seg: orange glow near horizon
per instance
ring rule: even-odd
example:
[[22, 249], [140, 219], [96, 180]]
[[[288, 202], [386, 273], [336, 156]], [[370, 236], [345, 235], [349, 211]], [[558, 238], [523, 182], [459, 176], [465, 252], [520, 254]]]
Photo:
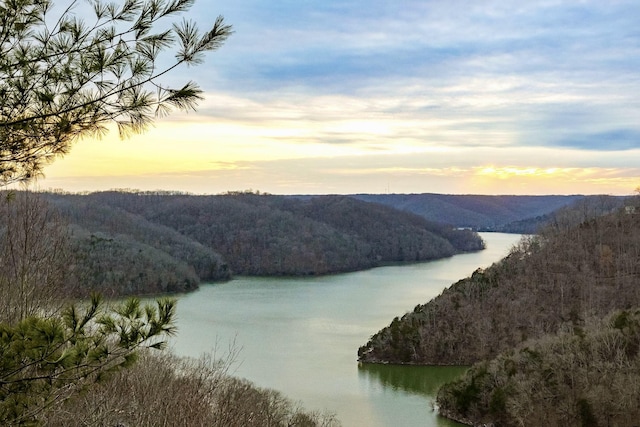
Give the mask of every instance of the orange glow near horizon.
[[503, 167], [489, 166], [475, 168], [475, 175], [472, 179], [476, 186], [499, 191], [502, 195], [512, 190], [515, 194], [541, 194], [540, 190], [544, 189], [545, 194], [600, 194], [625, 195], [632, 194], [640, 181], [640, 177], [626, 169], [604, 168], [561, 168], [517, 167], [509, 166]]
[[[135, 188], [143, 190], [174, 190], [213, 194], [231, 190], [255, 189], [275, 194], [383, 193], [391, 190], [397, 193], [413, 193], [428, 192], [462, 194], [599, 194], [630, 195], [640, 183], [640, 172], [630, 169], [521, 166], [490, 164], [478, 166], [451, 165], [446, 167], [431, 165], [419, 167], [393, 163], [393, 158], [377, 153], [353, 150], [338, 157], [318, 156], [312, 148], [308, 157], [304, 157], [304, 149], [292, 150], [284, 143], [280, 154], [273, 146], [269, 156], [250, 151], [242, 157], [231, 150], [223, 155], [213, 147], [203, 147], [199, 142], [176, 144], [159, 143], [149, 140], [132, 142], [120, 141], [116, 139], [108, 141], [84, 141], [78, 144], [66, 158], [58, 160], [45, 169], [46, 178], [39, 181], [40, 188], [59, 188], [68, 191], [92, 191], [116, 188]], [[423, 154], [427, 157], [440, 154], [436, 152]], [[381, 166], [388, 159], [389, 166]], [[414, 156], [410, 151], [405, 156]]]
[[[116, 188], [138, 188], [144, 190], [175, 190], [208, 194], [234, 190], [254, 189], [275, 194], [382, 193], [392, 191], [397, 193], [514, 194], [631, 194], [640, 183], [640, 169], [628, 167], [576, 167], [571, 164], [607, 164], [600, 153], [549, 147], [511, 147], [456, 144], [455, 137], [440, 129], [435, 134], [448, 137], [437, 143], [428, 143], [428, 135], [403, 133], [411, 124], [389, 120], [369, 130], [370, 121], [357, 116], [318, 123], [307, 120], [241, 120], [222, 119], [211, 122], [196, 115], [161, 121], [144, 134], [121, 140], [113, 130], [101, 140], [82, 140], [75, 144], [70, 153], [45, 168], [45, 178], [38, 181], [39, 188], [57, 188], [69, 191], [92, 191]], [[606, 153], [610, 162], [619, 153]], [[629, 154], [636, 157], [640, 152], [636, 150]]]

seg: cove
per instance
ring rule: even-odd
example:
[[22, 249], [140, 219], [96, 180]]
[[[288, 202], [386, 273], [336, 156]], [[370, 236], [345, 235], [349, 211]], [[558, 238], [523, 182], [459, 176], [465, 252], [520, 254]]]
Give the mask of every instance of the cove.
[[445, 288], [479, 268], [484, 268], [504, 257], [521, 236], [501, 233], [480, 233], [488, 248], [482, 251], [458, 255], [446, 259], [409, 265], [381, 267], [359, 272], [308, 278], [270, 278], [240, 277], [226, 283], [203, 285], [198, 291], [178, 297], [177, 321], [178, 333], [172, 340], [172, 348], [177, 355], [197, 357], [208, 351], [222, 357], [230, 346], [239, 353], [230, 373], [250, 380], [259, 386], [277, 389], [309, 410], [325, 410], [335, 413], [344, 426], [394, 427], [431, 426], [446, 427], [459, 425], [436, 415], [431, 406], [439, 385], [462, 372], [464, 368], [448, 367], [422, 367], [379, 365], [357, 365], [357, 349], [373, 334], [399, 316], [438, 295]]

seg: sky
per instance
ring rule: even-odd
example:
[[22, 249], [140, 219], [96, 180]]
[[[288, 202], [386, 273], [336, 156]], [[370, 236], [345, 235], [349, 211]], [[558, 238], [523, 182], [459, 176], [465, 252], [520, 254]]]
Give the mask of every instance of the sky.
[[100, 140], [85, 139], [77, 143], [68, 155], [45, 168], [45, 178], [38, 180], [39, 188], [72, 191], [91, 191], [118, 188], [179, 191], [203, 194], [250, 190], [278, 194], [432, 193], [463, 194], [634, 194], [640, 179], [640, 0], [557, 1], [409, 0], [272, 0], [198, 0], [187, 15], [204, 29], [222, 14], [235, 33], [200, 66], [180, 68], [169, 77], [177, 85], [194, 79], [206, 93], [196, 113], [175, 113], [159, 119], [146, 133], [121, 140], [115, 131]]

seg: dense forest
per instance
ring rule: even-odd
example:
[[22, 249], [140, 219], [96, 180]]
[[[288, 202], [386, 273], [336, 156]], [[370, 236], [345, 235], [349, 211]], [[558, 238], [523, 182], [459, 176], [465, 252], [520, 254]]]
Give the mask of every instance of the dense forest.
[[[640, 306], [640, 293], [637, 286], [640, 275], [640, 214], [637, 200], [627, 199], [628, 205], [603, 215], [610, 208], [580, 204], [558, 213], [539, 235], [526, 237], [501, 261], [454, 284], [433, 300], [394, 320], [359, 350], [359, 359], [364, 362], [468, 365], [477, 363], [461, 381], [442, 389], [438, 401], [446, 415], [469, 422], [493, 422], [497, 425], [625, 425], [625, 402], [638, 398], [639, 393], [625, 388], [628, 381], [604, 384], [595, 377], [617, 378], [622, 371], [616, 371], [618, 364], [637, 367], [638, 316], [634, 310]], [[592, 398], [597, 393], [605, 393], [621, 399], [615, 409], [610, 400]], [[599, 375], [582, 375], [593, 368]]]
[[45, 198], [68, 226], [71, 256], [73, 260], [73, 269], [68, 279], [71, 288], [76, 290], [87, 289], [96, 290], [107, 296], [139, 294], [182, 292], [196, 289], [201, 280], [213, 281], [230, 279], [231, 275], [228, 266], [218, 253], [168, 227], [148, 221], [139, 215], [130, 213], [120, 208], [96, 202], [87, 197], [79, 196], [60, 197], [52, 194], [44, 194]]
[[153, 294], [189, 291], [195, 289], [201, 281], [227, 280], [233, 275], [317, 275], [359, 270], [390, 263], [423, 261], [451, 256], [458, 253], [483, 249], [483, 242], [475, 232], [456, 229], [449, 225], [436, 224], [418, 216], [382, 205], [360, 201], [346, 196], [321, 196], [304, 199], [242, 192], [215, 196], [198, 196], [182, 194], [113, 191], [80, 195], [76, 194], [44, 193], [39, 194], [68, 230], [66, 249], [70, 266], [66, 279], [70, 290], [84, 293], [95, 290], [107, 296]]
[[576, 227], [558, 225], [547, 229], [542, 234], [525, 238], [506, 258], [484, 270], [477, 270], [471, 277], [463, 279], [444, 290], [441, 295], [426, 304], [416, 306], [413, 312], [396, 319], [386, 328], [374, 335], [371, 341], [360, 349], [361, 361], [388, 361], [400, 363], [439, 364], [468, 364], [491, 357], [528, 339], [555, 332], [564, 324], [582, 325], [591, 315], [604, 315], [617, 308], [626, 309], [640, 305], [640, 294], [636, 286], [640, 268], [640, 216], [622, 209], [617, 212], [589, 220]]
[[564, 327], [558, 333], [530, 341], [516, 349], [504, 352], [492, 360], [476, 363], [460, 379], [445, 385], [439, 390], [437, 400], [440, 413], [468, 424], [503, 426], [565, 426], [569, 427], [636, 426], [640, 416], [640, 310], [633, 309], [613, 312], [604, 321], [592, 316], [582, 327]]
[[[345, 196], [275, 196], [244, 192], [239, 192], [216, 196], [204, 196], [159, 192], [111, 191], [87, 194], [44, 193], [40, 194], [58, 214], [69, 230], [68, 243], [72, 268], [67, 277], [69, 289], [97, 290], [108, 296], [183, 292], [195, 289], [201, 281], [226, 281], [233, 275], [315, 275], [359, 270], [390, 263], [423, 261], [450, 256], [457, 253], [482, 249], [482, 242], [474, 232], [427, 220], [417, 214], [397, 210], [393, 207]], [[495, 224], [562, 206], [570, 212], [602, 212], [620, 205], [620, 199], [559, 196], [537, 197], [511, 196], [498, 197], [482, 196], [406, 195], [407, 203], [431, 201], [430, 213], [440, 212], [436, 217], [458, 221], [450, 210], [460, 204], [462, 212], [475, 212]], [[502, 226], [501, 231], [533, 229], [543, 223], [558, 222], [557, 211]], [[380, 202], [392, 196], [375, 197]], [[449, 201], [446, 207], [435, 199]], [[396, 206], [406, 210], [406, 204]]]
[[600, 195], [595, 196], [586, 196], [549, 213], [519, 220], [493, 227], [493, 231], [510, 233], [525, 234], [537, 234], [546, 227], [556, 227], [560, 225], [565, 226], [569, 224], [576, 225], [586, 220], [612, 212], [625, 206], [629, 197]]
[[[637, 415], [632, 407], [640, 393], [634, 373], [638, 366], [640, 293], [635, 289], [640, 272], [640, 216], [635, 199], [582, 198], [534, 221], [546, 226], [538, 235], [527, 236], [501, 261], [449, 287], [436, 299], [395, 320], [358, 351], [362, 362], [474, 365], [459, 381], [442, 387], [437, 401], [444, 415], [470, 423], [481, 421], [498, 425], [623, 425]], [[196, 288], [200, 280], [226, 280], [233, 274], [323, 274], [371, 267], [385, 263], [421, 261], [483, 248], [478, 234], [425, 220], [420, 216], [346, 196], [292, 197], [240, 193], [212, 196], [114, 191], [81, 195], [74, 194], [7, 192], [2, 194], [0, 278], [9, 291], [0, 303], [2, 318], [21, 319], [42, 311], [41, 302], [67, 304], [62, 297], [82, 295], [94, 289], [110, 296], [187, 291]], [[117, 388], [158, 384], [158, 390], [185, 388], [196, 397], [200, 387], [211, 389], [202, 408], [191, 408], [188, 416], [211, 420], [229, 420], [230, 425], [243, 425], [256, 406], [267, 420], [278, 416], [282, 423], [307, 425], [335, 424], [330, 415], [303, 412], [281, 395], [230, 377], [219, 366], [183, 365], [184, 361], [149, 353], [146, 362], [83, 396], [45, 414], [50, 425], [58, 425], [68, 412], [90, 414], [87, 408], [102, 407], [99, 419], [134, 423], [180, 412], [175, 400], [155, 396], [153, 402], [164, 402], [156, 411], [127, 411]], [[145, 391], [132, 389], [138, 406], [150, 405]], [[603, 377], [616, 379], [615, 386], [602, 381]], [[90, 415], [78, 423], [91, 423]], [[186, 372], [185, 378], [172, 373]]]

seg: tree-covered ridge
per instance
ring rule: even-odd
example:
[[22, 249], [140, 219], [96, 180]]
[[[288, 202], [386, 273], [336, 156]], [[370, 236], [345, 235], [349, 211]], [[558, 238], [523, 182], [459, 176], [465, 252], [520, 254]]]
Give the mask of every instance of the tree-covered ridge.
[[602, 321], [591, 320], [583, 327], [565, 328], [556, 335], [547, 336], [529, 343], [516, 350], [510, 350], [492, 360], [477, 363], [459, 379], [442, 387], [439, 391], [437, 401], [441, 414], [471, 425], [522, 426], [562, 426], [573, 427], [596, 426], [635, 426], [640, 418], [640, 310], [635, 309], [627, 311], [618, 311]]
[[[102, 271], [128, 271], [117, 277], [128, 277], [133, 284], [149, 278], [148, 291], [187, 290], [195, 286], [194, 277], [203, 280], [228, 279], [230, 274], [257, 275], [316, 275], [359, 270], [393, 262], [414, 262], [447, 257], [461, 252], [483, 249], [483, 242], [476, 233], [430, 222], [415, 215], [376, 204], [363, 202], [344, 196], [322, 196], [305, 199], [247, 193], [237, 193], [215, 196], [199, 196], [163, 193], [139, 193], [114, 191], [80, 195], [48, 194], [48, 198], [75, 227], [73, 234], [79, 261], [76, 271], [90, 274], [96, 266]], [[170, 283], [162, 284], [150, 269], [155, 259], [165, 277], [177, 277]], [[117, 263], [125, 256], [128, 262], [109, 267], [108, 254], [117, 254]], [[97, 280], [101, 283], [118, 283], [109, 272], [109, 280]], [[135, 292], [139, 287], [134, 284], [122, 292]], [[144, 269], [136, 272], [133, 263]], [[173, 258], [173, 265], [166, 257]]]
[[558, 209], [548, 213], [515, 221], [495, 227], [494, 230], [500, 232], [523, 234], [536, 234], [541, 230], [548, 226], [556, 227], [559, 226], [576, 225], [591, 218], [607, 214], [615, 211], [623, 207], [628, 203], [632, 203], [632, 197], [616, 196], [598, 195], [596, 196], [586, 196]]
[[[398, 220], [398, 210], [385, 205], [373, 206], [369, 203], [363, 204], [350, 197], [338, 196], [311, 197], [306, 203], [292, 203], [285, 208], [315, 220], [325, 222], [345, 233], [361, 236], [367, 240], [378, 241], [382, 240], [390, 252], [379, 256], [396, 261], [410, 261], [414, 252], [417, 259], [432, 258], [439, 258], [443, 252], [456, 253], [462, 251], [472, 251], [482, 249], [474, 233], [468, 230], [460, 230], [432, 221], [426, 221], [418, 215], [399, 215], [402, 221]], [[424, 240], [435, 243], [429, 247], [424, 246]], [[369, 217], [369, 221], [362, 220]]]
[[557, 332], [565, 327], [581, 327], [593, 316], [603, 317], [612, 310], [640, 307], [640, 293], [637, 286], [640, 270], [640, 216], [630, 207], [608, 215], [589, 220], [578, 226], [559, 223], [537, 236], [524, 239], [506, 258], [483, 271], [479, 270], [445, 290], [440, 296], [393, 321], [390, 325], [377, 333], [359, 351], [360, 361], [428, 364], [468, 364], [495, 357], [501, 352], [513, 348], [526, 340]]
[[74, 295], [83, 296], [89, 291], [99, 292], [109, 297], [126, 295], [163, 294], [196, 290], [201, 280], [192, 267], [163, 251], [140, 242], [127, 235], [112, 235], [99, 232], [91, 233], [85, 230], [73, 227], [70, 241], [73, 254], [73, 268], [68, 281], [68, 287]]
[[163, 252], [177, 261], [193, 268], [195, 274], [203, 280], [214, 280], [229, 279], [228, 267], [223, 262], [220, 255], [214, 251], [184, 236], [175, 230], [149, 221], [138, 215], [107, 204], [91, 203], [89, 199], [78, 195], [76, 198], [70, 197], [55, 200], [56, 207], [65, 215], [69, 222], [92, 232], [100, 232], [115, 236], [121, 236]]
[[191, 291], [197, 288], [201, 280], [226, 280], [230, 278], [230, 271], [219, 254], [172, 229], [148, 221], [138, 215], [104, 204], [92, 203], [86, 197], [69, 195], [61, 197], [47, 193], [47, 198], [68, 224], [71, 271], [67, 279], [68, 289], [72, 294], [83, 295], [91, 291], [97, 291], [107, 296], [156, 294]]
[[566, 196], [554, 195], [535, 196], [519, 195], [462, 195], [426, 193], [422, 194], [360, 194], [352, 196], [361, 200], [388, 205], [396, 209], [414, 213], [431, 221], [448, 224], [458, 227], [470, 227], [474, 229], [485, 231], [496, 231], [517, 232], [504, 228], [509, 224], [515, 222], [546, 215], [589, 196], [575, 195]]

